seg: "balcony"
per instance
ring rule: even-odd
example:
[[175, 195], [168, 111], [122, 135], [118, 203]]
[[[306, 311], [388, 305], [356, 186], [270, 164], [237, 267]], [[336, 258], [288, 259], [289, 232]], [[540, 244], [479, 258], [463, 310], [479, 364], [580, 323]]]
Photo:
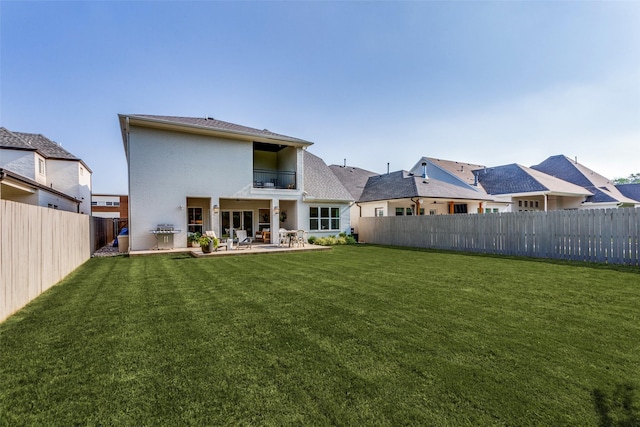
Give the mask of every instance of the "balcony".
[[255, 169], [253, 173], [253, 188], [278, 189], [296, 189], [296, 171], [283, 171], [259, 169]]

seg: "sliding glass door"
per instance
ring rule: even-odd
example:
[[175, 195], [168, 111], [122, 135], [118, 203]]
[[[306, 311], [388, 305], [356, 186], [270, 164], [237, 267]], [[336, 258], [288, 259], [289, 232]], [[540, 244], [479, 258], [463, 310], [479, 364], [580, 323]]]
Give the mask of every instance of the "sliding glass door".
[[221, 232], [224, 236], [228, 236], [230, 228], [236, 229], [242, 229], [247, 231], [247, 236], [253, 236], [253, 211], [221, 211]]

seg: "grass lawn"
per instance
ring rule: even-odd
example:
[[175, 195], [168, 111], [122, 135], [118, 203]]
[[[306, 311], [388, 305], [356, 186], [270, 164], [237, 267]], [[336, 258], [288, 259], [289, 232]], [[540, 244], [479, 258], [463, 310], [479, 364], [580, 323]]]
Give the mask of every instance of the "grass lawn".
[[0, 425], [379, 425], [640, 426], [640, 269], [478, 256], [355, 244], [319, 253], [297, 253], [199, 259], [173, 255], [131, 258], [94, 258], [0, 326]]

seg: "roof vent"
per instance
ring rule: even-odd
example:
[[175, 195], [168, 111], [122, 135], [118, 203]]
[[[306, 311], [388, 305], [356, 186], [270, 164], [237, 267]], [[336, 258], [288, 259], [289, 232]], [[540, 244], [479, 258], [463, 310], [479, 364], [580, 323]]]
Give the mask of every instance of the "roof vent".
[[427, 174], [427, 163], [423, 161], [421, 164], [422, 168], [422, 178], [427, 179], [429, 178]]

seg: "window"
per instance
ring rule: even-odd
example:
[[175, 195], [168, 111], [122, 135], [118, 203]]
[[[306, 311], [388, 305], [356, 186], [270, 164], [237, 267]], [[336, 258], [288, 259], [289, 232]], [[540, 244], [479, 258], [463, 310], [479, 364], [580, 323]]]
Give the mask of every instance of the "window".
[[310, 230], [319, 231], [340, 230], [340, 212], [339, 208], [333, 207], [310, 207], [309, 215], [310, 219], [309, 226]]
[[113, 206], [120, 206], [120, 202], [118, 201], [114, 202], [113, 201]]
[[38, 171], [40, 175], [44, 175], [45, 173], [45, 163], [44, 159], [38, 159]]
[[384, 208], [383, 208], [377, 207], [379, 208], [375, 208], [375, 215], [376, 217], [380, 217], [384, 216]]
[[403, 216], [404, 214], [404, 208], [396, 208], [395, 211], [396, 209], [396, 214], [394, 215], [399, 216]]
[[430, 209], [429, 214], [430, 215], [436, 215], [437, 211], [434, 209]]
[[53, 204], [49, 203], [48, 205], [48, 209], [49, 208], [56, 210], [59, 209], [58, 206], [58, 205]]
[[107, 201], [106, 204], [106, 206], [112, 206], [113, 204], [113, 202], [109, 201]]
[[96, 201], [92, 201], [91, 204], [93, 206], [97, 206], [98, 204], [98, 202]]
[[468, 213], [467, 206], [467, 204], [454, 204], [454, 214]]
[[80, 175], [83, 176], [84, 174], [84, 170], [81, 166], [80, 168]]
[[413, 215], [413, 208], [406, 208], [406, 215]]

